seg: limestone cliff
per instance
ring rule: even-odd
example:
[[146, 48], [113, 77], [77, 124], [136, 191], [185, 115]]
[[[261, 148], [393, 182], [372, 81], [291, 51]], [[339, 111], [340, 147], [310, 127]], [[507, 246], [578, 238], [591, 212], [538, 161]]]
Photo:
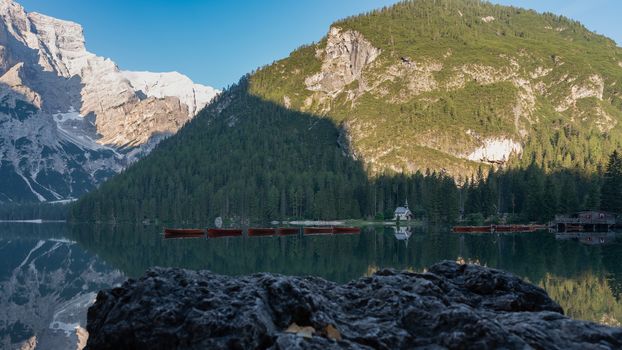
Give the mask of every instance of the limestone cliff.
[[86, 51], [82, 27], [78, 24], [35, 13], [27, 13], [22, 6], [10, 0], [0, 0], [0, 173], [5, 178], [0, 184], [0, 202], [28, 200], [45, 201], [76, 197], [122, 169], [141, 155], [146, 154], [161, 139], [174, 133], [208, 103], [219, 92], [212, 88], [193, 83], [188, 77], [177, 73], [124, 72], [113, 61]]

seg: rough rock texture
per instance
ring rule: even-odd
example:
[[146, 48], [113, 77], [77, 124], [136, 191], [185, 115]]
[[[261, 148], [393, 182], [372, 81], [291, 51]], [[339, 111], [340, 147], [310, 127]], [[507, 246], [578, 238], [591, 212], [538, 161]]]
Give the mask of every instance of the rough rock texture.
[[508, 160], [512, 154], [520, 154], [522, 151], [522, 145], [514, 140], [501, 138], [491, 138], [484, 140], [484, 145], [471, 152], [467, 157], [470, 160], [488, 162], [500, 162], [502, 163]]
[[158, 73], [148, 72], [139, 72], [123, 71], [122, 73], [130, 82], [134, 89], [142, 92], [149, 97], [163, 98], [169, 96], [176, 96], [184, 104], [189, 107], [189, 116], [193, 116], [202, 108], [210, 102], [217, 92], [214, 88], [193, 83], [188, 77], [177, 72]]
[[318, 57], [323, 59], [321, 72], [307, 78], [305, 81], [307, 88], [312, 91], [321, 91], [333, 96], [342, 91], [343, 88], [354, 81], [360, 79], [364, 68], [375, 60], [382, 51], [376, 48], [359, 33], [351, 30], [343, 32], [340, 28], [332, 27], [329, 33], [325, 49], [317, 53]]
[[137, 157], [146, 153], [163, 137], [173, 134], [211, 100], [218, 92], [213, 88], [195, 84], [187, 77], [178, 73], [122, 72], [113, 61], [96, 55], [86, 50], [82, 27], [78, 24], [35, 13], [27, 13], [22, 6], [10, 0], [0, 0], [0, 175], [7, 179], [0, 184], [0, 202], [59, 200], [79, 196], [110, 176], [119, 172]]
[[549, 298], [545, 291], [505, 272], [473, 265], [460, 265], [453, 262], [443, 262], [431, 267], [427, 274], [384, 270], [344, 285], [339, 285], [314, 277], [287, 277], [263, 273], [239, 278], [216, 275], [206, 271], [153, 268], [140, 280], [129, 280], [121, 287], [100, 292], [94, 305], [89, 309], [87, 329], [90, 335], [86, 349], [196, 349], [215, 348], [250, 349], [254, 348], [287, 349], [388, 349], [409, 348], [443, 349], [488, 348], [523, 349], [535, 348], [555, 349], [622, 348], [622, 330], [567, 318], [563, 315], [561, 307]]

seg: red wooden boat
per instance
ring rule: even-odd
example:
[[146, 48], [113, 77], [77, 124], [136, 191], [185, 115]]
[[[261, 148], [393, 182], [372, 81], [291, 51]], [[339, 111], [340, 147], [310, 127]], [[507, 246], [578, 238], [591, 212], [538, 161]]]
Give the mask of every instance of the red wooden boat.
[[278, 228], [278, 234], [283, 236], [288, 235], [290, 235], [299, 234], [300, 230], [299, 228], [293, 227], [280, 227], [282, 228]]
[[333, 232], [333, 228], [331, 227], [305, 227], [304, 230], [304, 234], [332, 234]]
[[494, 232], [494, 230], [492, 226], [454, 226], [451, 230], [455, 233], [489, 233]]
[[271, 236], [276, 234], [278, 229], [274, 228], [249, 228], [248, 231], [248, 236]]
[[165, 228], [164, 230], [164, 234], [165, 238], [188, 238], [203, 237], [205, 234], [205, 230], [201, 229], [181, 229], [169, 228]]
[[360, 233], [361, 229], [358, 227], [334, 227], [333, 229], [333, 233], [338, 234], [356, 234]]
[[241, 236], [243, 232], [241, 229], [227, 229], [209, 228], [207, 232], [207, 236], [210, 238], [226, 237], [237, 236]]
[[530, 225], [495, 225], [494, 227], [493, 225], [494, 231], [495, 232], [535, 232], [538, 228], [538, 227]]

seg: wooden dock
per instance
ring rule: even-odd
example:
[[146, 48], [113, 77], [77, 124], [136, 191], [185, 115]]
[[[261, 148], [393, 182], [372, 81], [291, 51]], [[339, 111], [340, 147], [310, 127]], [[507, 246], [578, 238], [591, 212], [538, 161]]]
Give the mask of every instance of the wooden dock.
[[519, 232], [524, 233], [533, 232], [545, 229], [549, 226], [540, 224], [516, 225], [501, 225], [491, 224], [493, 225], [479, 226], [455, 226], [452, 228], [452, 232], [457, 233], [517, 233]]
[[611, 213], [596, 211], [582, 211], [569, 216], [563, 215], [557, 215], [550, 225], [552, 230], [557, 233], [588, 232], [610, 232], [616, 224], [616, 216]]

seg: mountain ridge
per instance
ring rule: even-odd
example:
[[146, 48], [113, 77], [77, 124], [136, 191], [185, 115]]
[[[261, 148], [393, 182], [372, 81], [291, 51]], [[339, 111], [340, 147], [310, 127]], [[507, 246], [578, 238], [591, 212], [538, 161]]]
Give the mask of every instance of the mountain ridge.
[[[98, 56], [86, 50], [82, 27], [78, 24], [37, 13], [28, 13], [17, 2], [2, 0], [0, 4], [0, 110], [0, 156], [0, 172], [7, 180], [0, 184], [0, 202], [25, 201], [47, 201], [78, 197], [147, 153], [162, 139], [174, 133], [220, 92], [215, 89], [194, 83], [187, 77], [176, 72], [164, 73], [136, 72], [121, 71], [112, 60]], [[147, 78], [152, 89], [130, 80], [137, 77]]]
[[[248, 219], [270, 220], [296, 218], [393, 218], [393, 209], [408, 200], [417, 216], [450, 223], [461, 215], [478, 214], [485, 218], [510, 212], [513, 219], [530, 221], [550, 219], [549, 214], [582, 209], [599, 209], [602, 167], [611, 153], [622, 145], [622, 50], [607, 38], [591, 33], [577, 22], [558, 16], [471, 0], [403, 1], [393, 6], [336, 22], [319, 42], [299, 47], [288, 57], [261, 68], [242, 78], [239, 84], [227, 90], [175, 136], [162, 143], [154, 153], [77, 202], [71, 212], [71, 220], [116, 222], [155, 219], [165, 222], [197, 221], [206, 222], [220, 216], [243, 222]], [[546, 210], [541, 209], [543, 198], [554, 198]]]
[[[622, 51], [612, 40], [589, 31], [578, 22], [551, 14], [475, 1], [458, 0], [454, 1], [404, 1], [390, 7], [338, 21], [331, 26], [327, 35], [317, 43], [301, 47], [286, 58], [259, 69], [251, 78], [252, 93], [271, 101], [299, 110], [329, 117], [349, 129], [354, 153], [366, 160], [372, 173], [425, 171], [430, 160], [438, 157], [438, 152], [451, 159], [442, 166], [430, 166], [431, 171], [445, 169], [455, 176], [473, 174], [480, 164], [506, 162], [511, 158], [522, 158], [523, 166], [533, 159], [548, 166], [575, 166], [594, 170], [620, 142]], [[577, 135], [559, 135], [565, 127], [578, 130], [580, 147], [597, 154], [592, 161], [575, 161], [578, 152], [554, 152], [568, 147], [556, 141]], [[547, 148], [549, 155], [542, 160], [542, 147]], [[581, 119], [593, 123], [594, 127], [582, 125]], [[391, 135], [399, 136], [400, 142], [391, 141]], [[601, 141], [608, 138], [614, 139], [609, 144]], [[591, 143], [599, 142], [600, 151]]]

